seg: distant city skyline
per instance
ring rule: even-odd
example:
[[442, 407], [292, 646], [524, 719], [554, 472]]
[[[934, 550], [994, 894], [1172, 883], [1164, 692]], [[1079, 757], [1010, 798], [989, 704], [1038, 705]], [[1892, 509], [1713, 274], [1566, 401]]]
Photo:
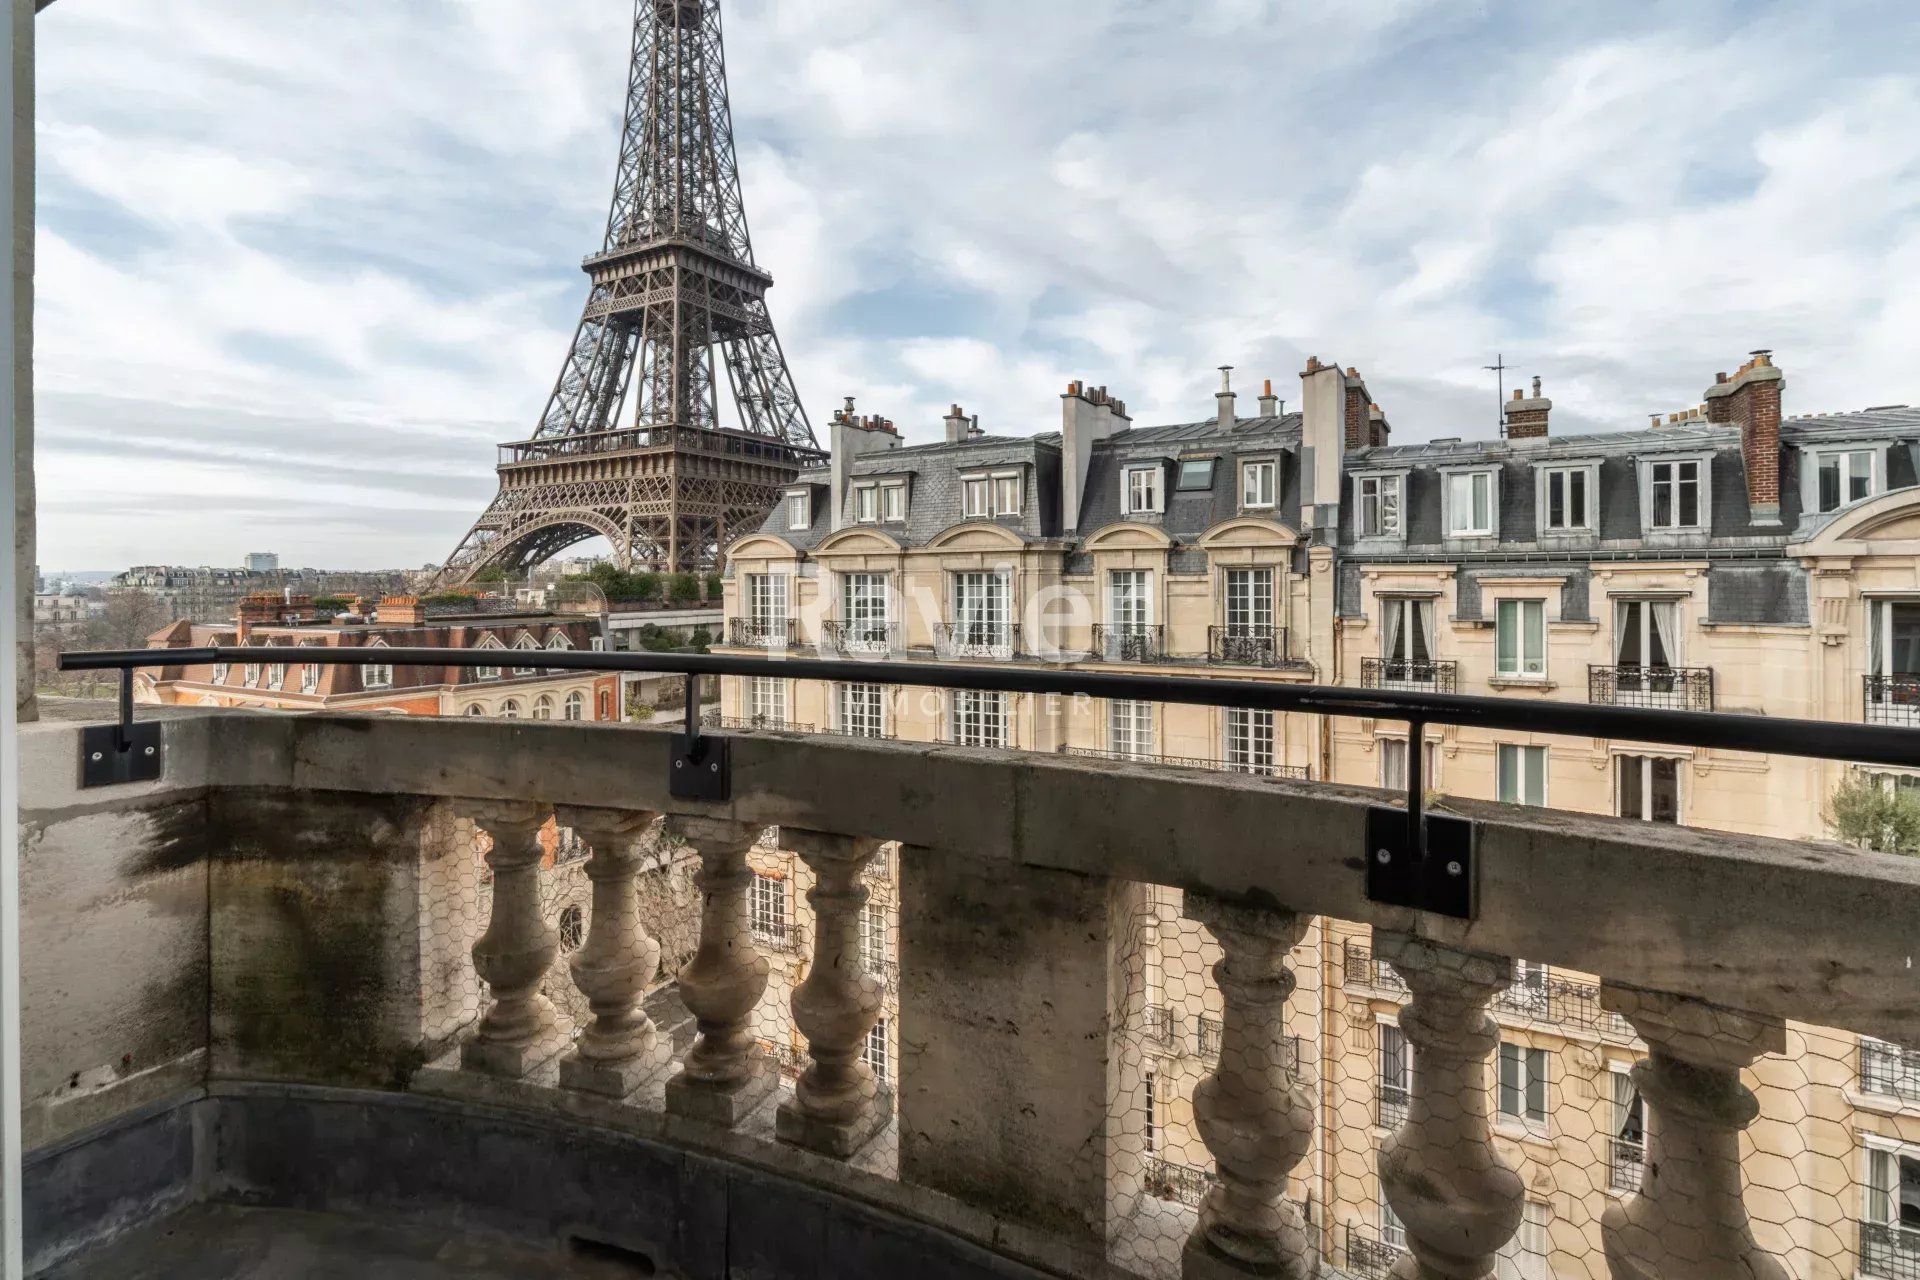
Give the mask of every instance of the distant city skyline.
[[[1249, 394], [1268, 376], [1291, 402], [1307, 354], [1360, 366], [1402, 440], [1493, 434], [1495, 353], [1555, 399], [1555, 432], [1643, 426], [1647, 414], [1689, 406], [1734, 352], [1771, 346], [1789, 375], [1789, 413], [1919, 399], [1920, 75], [1902, 59], [1920, 38], [1920, 14], [1890, 4], [1603, 6], [1577, 12], [1396, 0], [1319, 7], [1262, 0], [1118, 0], [1110, 5], [900, 6], [869, 0], [732, 0], [725, 10], [736, 127], [756, 253], [777, 279], [770, 301], [817, 430], [846, 394], [926, 441], [956, 399], [997, 433], [1056, 430], [1058, 394], [1072, 377], [1110, 386], [1144, 423], [1208, 417], [1221, 363]], [[344, 4], [306, 13], [223, 0], [88, 0], [41, 17], [37, 376], [41, 562], [109, 569], [137, 563], [232, 564], [269, 545], [289, 564], [341, 569], [417, 566], [445, 554], [493, 490], [493, 444], [530, 435], [585, 289], [574, 264], [598, 240], [618, 129], [631, 7], [597, 0], [487, 6]]]

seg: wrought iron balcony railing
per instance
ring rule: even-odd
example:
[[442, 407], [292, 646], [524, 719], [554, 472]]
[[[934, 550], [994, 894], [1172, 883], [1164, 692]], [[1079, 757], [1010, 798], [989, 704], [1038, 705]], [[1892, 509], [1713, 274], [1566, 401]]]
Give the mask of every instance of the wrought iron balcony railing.
[[1455, 693], [1457, 686], [1457, 662], [1449, 660], [1430, 660], [1415, 661], [1394, 659], [1362, 658], [1361, 684], [1363, 688], [1413, 692]]
[[1263, 763], [1232, 762], [1225, 759], [1161, 755], [1093, 748], [1068, 747], [1065, 754], [1081, 757], [1238, 773], [1275, 778], [1310, 780], [1309, 767]]
[[1403, 1246], [1383, 1240], [1377, 1234], [1358, 1223], [1348, 1222], [1345, 1234], [1345, 1270], [1349, 1275], [1366, 1280], [1387, 1280], [1395, 1265], [1406, 1252]]
[[1920, 1050], [1910, 1049], [1871, 1038], [1862, 1038], [1859, 1044], [1859, 1085], [1862, 1092], [1920, 1103]]
[[[1199, 1055], [1206, 1061], [1217, 1061], [1221, 1052], [1224, 1035], [1224, 1025], [1222, 1020], [1208, 1015], [1199, 1015], [1196, 1019], [1197, 1042]], [[1282, 1062], [1291, 1073], [1301, 1070], [1303, 1042], [1299, 1035], [1289, 1035], [1281, 1043]]]
[[887, 656], [899, 650], [900, 628], [898, 623], [865, 621], [860, 622], [826, 621], [821, 624], [822, 649], [846, 656]]
[[785, 954], [803, 954], [807, 947], [807, 934], [803, 926], [791, 921], [751, 921], [749, 929], [754, 940], [769, 950]]
[[967, 660], [1011, 658], [1019, 652], [1020, 626], [1009, 622], [938, 623], [935, 628], [935, 647], [940, 658]]
[[[1586, 1033], [1591, 1036], [1625, 1042], [1634, 1039], [1633, 1027], [1617, 1014], [1602, 1008], [1600, 986], [1593, 982], [1569, 977], [1560, 971], [1541, 966], [1528, 966], [1516, 981], [1492, 998], [1491, 1007], [1496, 1014], [1512, 1016]], [[1349, 941], [1343, 948], [1343, 986], [1385, 992], [1397, 998], [1406, 994], [1407, 986], [1395, 970], [1363, 944]]]
[[1342, 982], [1346, 988], [1364, 988], [1397, 993], [1406, 993], [1406, 985], [1390, 964], [1377, 958], [1368, 947], [1360, 943], [1349, 942], [1343, 947]]
[[1197, 1208], [1217, 1179], [1214, 1174], [1204, 1169], [1169, 1161], [1154, 1155], [1144, 1157], [1144, 1181], [1147, 1192], [1162, 1200], [1173, 1201]]
[[1382, 1082], [1376, 1085], [1376, 1125], [1385, 1130], [1396, 1130], [1406, 1121], [1410, 1106], [1410, 1090], [1402, 1086], [1393, 1085]]
[[1282, 628], [1241, 624], [1209, 627], [1209, 659], [1216, 663], [1255, 666], [1275, 666], [1286, 657], [1286, 630]]
[[1906, 727], [1920, 727], [1920, 675], [1904, 674], [1888, 676], [1863, 676], [1864, 688], [1863, 722], [1872, 725], [1886, 725]]
[[1862, 1221], [1859, 1225], [1859, 1275], [1877, 1280], [1920, 1280], [1920, 1230], [1893, 1223]]
[[719, 714], [718, 710], [709, 710], [702, 715], [702, 723], [708, 727], [725, 730], [749, 732], [757, 731], [815, 733], [815, 726], [809, 723], [798, 722], [783, 716], [765, 715], [728, 716]]
[[736, 647], [757, 648], [791, 648], [798, 644], [797, 620], [789, 618], [735, 618], [728, 620], [727, 629], [728, 644]]
[[1646, 1156], [1645, 1140], [1639, 1141], [1616, 1137], [1610, 1140], [1609, 1165], [1609, 1187], [1617, 1191], [1637, 1191], [1641, 1187]]
[[1599, 704], [1679, 710], [1710, 711], [1714, 709], [1714, 669], [1699, 667], [1646, 667], [1634, 665], [1616, 666], [1589, 665], [1589, 701]]
[[1156, 1004], [1144, 1005], [1142, 1016], [1143, 1033], [1150, 1042], [1167, 1047], [1174, 1045], [1177, 1024], [1175, 1011], [1168, 1006]]
[[1092, 628], [1092, 657], [1099, 661], [1143, 663], [1165, 660], [1164, 627], [1157, 625], [1135, 624], [1096, 624]]

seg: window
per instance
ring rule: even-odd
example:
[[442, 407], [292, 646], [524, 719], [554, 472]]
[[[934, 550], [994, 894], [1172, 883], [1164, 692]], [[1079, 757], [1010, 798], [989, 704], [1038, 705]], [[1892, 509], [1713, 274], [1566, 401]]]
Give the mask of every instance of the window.
[[470, 717], [479, 717], [484, 716], [485, 712], [483, 706], [476, 703], [468, 706], [463, 715]]
[[877, 523], [879, 514], [878, 501], [878, 491], [875, 485], [868, 484], [855, 487], [853, 491], [853, 520], [857, 523]]
[[318, 663], [309, 662], [302, 667], [301, 682], [301, 691], [306, 694], [317, 694], [320, 685], [322, 668]]
[[281, 690], [284, 686], [288, 669], [286, 664], [272, 664], [267, 667], [267, 686], [273, 690]]
[[748, 681], [748, 713], [752, 722], [779, 725], [784, 725], [788, 719], [787, 683], [782, 679], [768, 677], [751, 677]]
[[[517, 652], [521, 652], [537, 650], [538, 646], [531, 636], [523, 634], [516, 642], [514, 647]], [[516, 665], [513, 672], [517, 676], [527, 676], [535, 674], [536, 670], [533, 666]]]
[[1702, 527], [1702, 462], [1698, 460], [1655, 461], [1649, 465], [1649, 526], [1654, 529], [1689, 529]]
[[[1380, 786], [1387, 789], [1404, 792], [1408, 785], [1408, 741], [1400, 738], [1386, 738], [1379, 741], [1381, 753]], [[1430, 790], [1436, 785], [1438, 769], [1437, 743], [1429, 741], [1424, 743], [1423, 758], [1423, 789]]]
[[1877, 490], [1876, 473], [1879, 454], [1874, 448], [1821, 453], [1817, 455], [1814, 511], [1822, 513], [1834, 511], [1845, 505], [1871, 496]]
[[1510, 678], [1544, 678], [1546, 671], [1545, 616], [1544, 600], [1500, 600], [1497, 607], [1496, 624], [1497, 675]]
[[878, 738], [886, 736], [886, 701], [883, 686], [871, 684], [842, 684], [838, 692], [839, 731], [845, 735]]
[[1860, 1274], [1886, 1280], [1908, 1280], [1920, 1266], [1920, 1155], [1912, 1147], [1896, 1150], [1874, 1144], [1866, 1150], [1867, 1172], [1861, 1236]]
[[557, 928], [561, 948], [566, 951], [575, 951], [583, 945], [585, 938], [585, 925], [584, 912], [579, 905], [569, 905], [560, 912]]
[[1423, 678], [1417, 668], [1432, 662], [1435, 608], [1432, 600], [1400, 597], [1381, 597], [1383, 658], [1389, 665], [1388, 678], [1393, 679]]
[[957, 746], [1004, 747], [1008, 745], [1005, 694], [998, 692], [956, 690], [951, 693], [952, 740]]
[[508, 719], [517, 719], [521, 717], [522, 711], [522, 705], [516, 700], [510, 699], [501, 704], [501, 717]]
[[1610, 1158], [1609, 1185], [1613, 1190], [1630, 1191], [1639, 1190], [1646, 1152], [1646, 1136], [1644, 1102], [1628, 1070], [1612, 1070], [1612, 1132]]
[[755, 872], [749, 887], [749, 929], [758, 940], [784, 946], [789, 933], [789, 901], [787, 880]]
[[555, 706], [553, 698], [549, 695], [543, 694], [536, 698], [533, 704], [533, 719], [545, 721], [552, 720]]
[[261, 665], [257, 663], [244, 664], [243, 675], [243, 684], [249, 687], [253, 687], [258, 685], [262, 669]]
[[1229, 709], [1226, 714], [1226, 761], [1228, 768], [1239, 772], [1270, 774], [1275, 762], [1275, 713], [1270, 710]]
[[1517, 1233], [1500, 1249], [1496, 1259], [1495, 1280], [1551, 1280], [1548, 1266], [1550, 1210], [1549, 1204], [1528, 1200], [1524, 1205], [1523, 1217]]
[[564, 706], [564, 719], [571, 721], [580, 721], [584, 719], [585, 698], [580, 691], [574, 691], [567, 695]]
[[597, 696], [598, 718], [603, 721], [609, 721], [613, 719], [612, 710], [612, 697], [610, 692], [602, 689]]
[[1020, 475], [1016, 472], [996, 474], [993, 479], [994, 513], [999, 516], [1019, 516], [1022, 509]]
[[[472, 669], [476, 680], [492, 680], [501, 678], [504, 669], [496, 666], [478, 667]], [[502, 647], [495, 636], [488, 635], [476, 647], [482, 649], [498, 649]]]
[[[394, 681], [393, 667], [388, 664], [370, 664], [363, 667], [362, 672], [363, 688], [370, 690], [391, 687]], [[385, 648], [384, 642], [375, 641], [370, 647]]]
[[1144, 1146], [1148, 1153], [1157, 1153], [1160, 1148], [1165, 1117], [1159, 1076], [1156, 1071], [1150, 1070], [1144, 1073], [1143, 1087], [1144, 1103]]
[[1403, 477], [1398, 475], [1385, 476], [1363, 476], [1358, 479], [1359, 535], [1363, 537], [1401, 537], [1401, 500]]
[[1379, 1206], [1379, 1229], [1382, 1242], [1397, 1249], [1405, 1250], [1408, 1245], [1404, 1225], [1385, 1198], [1383, 1193]]
[[953, 579], [954, 609], [953, 641], [955, 649], [963, 656], [1004, 656], [1011, 645], [1010, 581], [1005, 574], [988, 571], [969, 571], [955, 574]]
[[1617, 666], [1623, 668], [1669, 668], [1678, 665], [1678, 602], [1663, 600], [1622, 600], [1615, 603], [1615, 657]]
[[572, 649], [572, 643], [566, 634], [556, 632], [550, 636], [544, 647], [550, 651], [563, 651]]
[[846, 652], [886, 654], [890, 649], [888, 581], [886, 575], [875, 573], [850, 573], [841, 576], [841, 590], [843, 615], [841, 645]]
[[1637, 755], [1617, 756], [1618, 800], [1618, 816], [1668, 824], [1677, 824], [1679, 803], [1678, 761], [1674, 758]]
[[1494, 473], [1486, 471], [1446, 473], [1445, 484], [1446, 534], [1453, 537], [1486, 536], [1494, 534]]
[[1108, 703], [1108, 748], [1112, 753], [1131, 758], [1151, 758], [1154, 753], [1155, 724], [1153, 704], [1148, 702], [1115, 700]]
[[1161, 496], [1162, 470], [1158, 464], [1150, 466], [1130, 467], [1123, 472], [1123, 514], [1159, 513], [1162, 509]]
[[1378, 1035], [1377, 1123], [1381, 1128], [1396, 1129], [1405, 1121], [1410, 1102], [1412, 1077], [1410, 1047], [1401, 1028], [1391, 1023], [1381, 1022], [1376, 1024]]
[[881, 519], [883, 523], [903, 523], [906, 518], [907, 487], [903, 484], [893, 484], [881, 487]]
[[891, 958], [886, 903], [870, 900], [862, 906], [859, 918], [859, 945], [861, 962], [866, 972], [878, 975], [883, 974]]
[[1271, 508], [1275, 506], [1277, 463], [1270, 460], [1243, 463], [1241, 470], [1241, 492], [1240, 505], [1244, 508]]
[[1109, 624], [1119, 633], [1135, 633], [1145, 630], [1151, 623], [1151, 573], [1147, 570], [1116, 570], [1109, 573]]
[[791, 490], [786, 494], [787, 527], [791, 530], [807, 530], [811, 524], [811, 505], [809, 493], [805, 490]]
[[1204, 491], [1211, 489], [1215, 462], [1214, 458], [1184, 460], [1179, 463], [1175, 488], [1177, 492]]
[[1274, 624], [1274, 575], [1272, 569], [1228, 569], [1225, 575], [1225, 621], [1230, 636], [1270, 637]]
[[749, 574], [748, 579], [748, 602], [750, 615], [755, 622], [784, 624], [788, 618], [788, 576], [781, 574]]
[[1542, 489], [1543, 503], [1540, 526], [1545, 532], [1580, 532], [1594, 528], [1591, 492], [1592, 473], [1589, 467], [1578, 467], [1549, 469], [1544, 472]]
[[1867, 674], [1876, 677], [1910, 679], [1920, 675], [1920, 601], [1869, 599], [1867, 603], [1869, 618], [1869, 644]]
[[1534, 1048], [1503, 1041], [1500, 1047], [1499, 1109], [1501, 1115], [1537, 1125], [1544, 1124], [1548, 1113], [1547, 1090], [1548, 1052], [1544, 1049]]
[[884, 1085], [889, 1081], [889, 1052], [890, 1030], [887, 1020], [882, 1018], [870, 1028], [863, 1043], [862, 1060], [872, 1071], [877, 1082]]
[[211, 681], [216, 684], [226, 684], [230, 671], [230, 664], [223, 662], [213, 664], [211, 674]]
[[1547, 751], [1546, 747], [1500, 744], [1497, 749], [1498, 799], [1503, 802], [1540, 806], [1545, 806]]
[[991, 516], [991, 482], [986, 476], [963, 477], [963, 515], [970, 518], [986, 518]]
[[586, 858], [591, 851], [586, 842], [573, 827], [556, 825], [555, 863], [562, 863], [578, 861]]

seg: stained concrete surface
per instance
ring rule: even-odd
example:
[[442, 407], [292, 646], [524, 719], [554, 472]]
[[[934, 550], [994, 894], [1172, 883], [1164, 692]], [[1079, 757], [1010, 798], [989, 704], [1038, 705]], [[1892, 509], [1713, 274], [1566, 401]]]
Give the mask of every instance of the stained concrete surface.
[[204, 1204], [143, 1224], [40, 1274], [39, 1280], [339, 1280], [634, 1280], [639, 1276], [670, 1276], [637, 1257], [618, 1259], [564, 1255], [474, 1233], [385, 1224], [361, 1218], [287, 1210]]

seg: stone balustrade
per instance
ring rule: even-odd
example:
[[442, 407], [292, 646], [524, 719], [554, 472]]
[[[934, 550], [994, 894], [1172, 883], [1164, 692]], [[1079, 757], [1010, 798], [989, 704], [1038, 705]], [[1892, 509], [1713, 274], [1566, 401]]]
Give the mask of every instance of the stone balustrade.
[[[1462, 802], [1479, 826], [1480, 915], [1468, 924], [1367, 903], [1356, 864], [1371, 794], [1305, 784], [1132, 768], [1121, 781], [1094, 762], [868, 740], [737, 738], [729, 803], [677, 801], [667, 787], [668, 736], [643, 729], [482, 722], [201, 716], [170, 725], [168, 780], [136, 793], [64, 793], [29, 804], [37, 844], [27, 870], [29, 1140], [48, 1144], [157, 1095], [131, 1071], [79, 1088], [121, 993], [66, 994], [49, 967], [76, 962], [76, 919], [117, 899], [63, 889], [55, 859], [79, 844], [133, 848], [133, 862], [72, 858], [68, 872], [109, 882], [165, 852], [172, 893], [201, 895], [206, 951], [183, 931], [153, 953], [159, 974], [201, 975], [203, 1040], [150, 1065], [177, 1082], [271, 1079], [405, 1091], [621, 1126], [883, 1206], [1042, 1272], [1304, 1279], [1325, 1272], [1481, 1280], [1528, 1240], [1538, 1191], [1516, 1165], [1517, 1143], [1555, 1140], [1510, 1127], [1503, 1074], [1532, 1047], [1493, 1019], [1521, 958], [1603, 977], [1598, 1001], [1645, 1045], [1629, 1076], [1644, 1109], [1644, 1176], [1609, 1190], [1619, 1134], [1596, 1137], [1590, 1273], [1639, 1278], [1853, 1274], [1862, 1226], [1860, 1204], [1798, 1202], [1807, 1230], [1753, 1212], [1741, 1149], [1778, 1091], [1753, 1085], [1805, 1023], [1920, 1045], [1920, 979], [1907, 959], [1920, 909], [1920, 865], [1822, 848]], [[1213, 1038], [1200, 1055], [1162, 1045], [1171, 975], [1144, 995], [1139, 937], [1157, 885], [1177, 888], [1178, 911], [1154, 930], [1192, 939], [1185, 978], [1216, 994]], [[1404, 1037], [1409, 1097], [1371, 1137], [1376, 1025]], [[897, 893], [898, 955], [874, 959], [862, 916], [878, 884]], [[659, 884], [681, 874], [697, 896], [680, 945], [658, 920]], [[576, 835], [590, 856], [557, 866], [543, 842], [549, 819]], [[1376, 1188], [1352, 1199], [1327, 1192], [1344, 1167], [1377, 1167]], [[799, 954], [785, 958], [755, 939], [775, 912]], [[555, 920], [577, 907], [583, 928], [569, 954]], [[1372, 927], [1364, 950], [1314, 922]], [[556, 885], [577, 875], [584, 895], [557, 910]], [[71, 731], [39, 730], [52, 762]], [[157, 946], [131, 914], [128, 947]], [[318, 1005], [310, 1018], [281, 1003], [304, 994]]]

